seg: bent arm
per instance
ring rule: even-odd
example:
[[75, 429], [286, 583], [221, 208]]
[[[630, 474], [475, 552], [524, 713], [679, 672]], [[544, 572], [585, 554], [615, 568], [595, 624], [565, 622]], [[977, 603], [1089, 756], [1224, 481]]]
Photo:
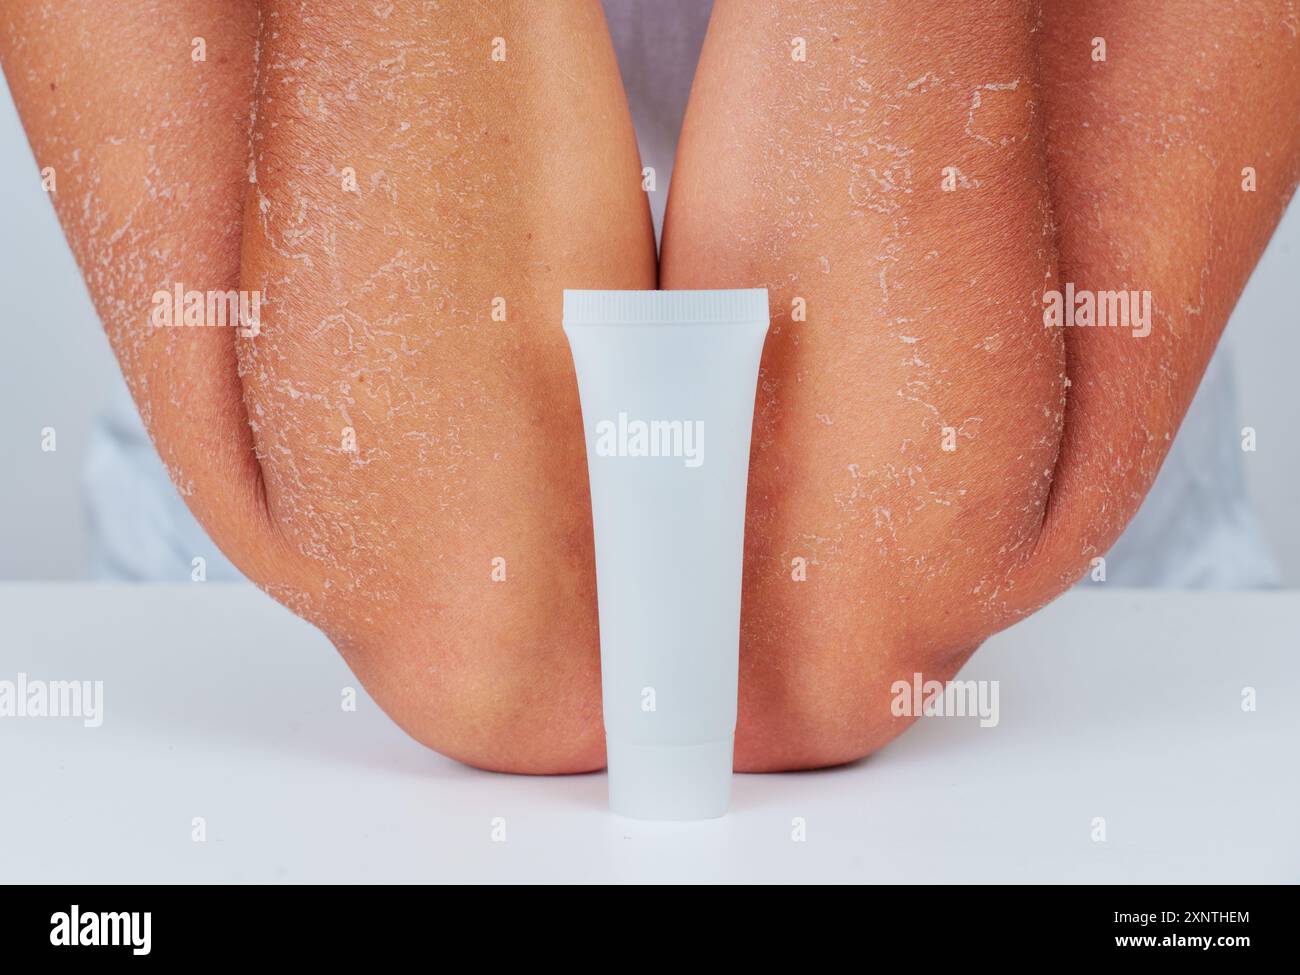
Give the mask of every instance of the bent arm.
[[890, 683], [917, 670], [936, 677], [953, 673], [980, 640], [1002, 626], [1015, 609], [1012, 573], [1027, 560], [1038, 537], [1061, 433], [1064, 381], [1064, 337], [1041, 326], [1041, 288], [1055, 274], [1030, 6], [1021, 2], [913, 4], [904, 20], [886, 3], [717, 3], [687, 113], [666, 219], [661, 279], [665, 288], [768, 286], [773, 317], [760, 377], [749, 490], [738, 763], [753, 769], [848, 761], [885, 742], [907, 723], [889, 714]]
[[1091, 558], [1104, 554], [1139, 507], [1162, 464], [1232, 309], [1300, 179], [1300, 24], [1284, 5], [1264, 1], [1233, 4], [1094, 2], [1082, 4], [1053, 0], [1046, 5], [1042, 52], [1049, 174], [1062, 281], [1091, 292], [1126, 289], [1151, 295], [1150, 333], [1140, 338], [1135, 328], [1064, 328], [1070, 380], [1064, 435], [1038, 552], [1026, 575], [1026, 607], [1047, 600], [1079, 577]]
[[[39, 167], [53, 169], [54, 190], [50, 195], [124, 376], [151, 437], [180, 494], [217, 543], [245, 572], [266, 576], [278, 560], [236, 368], [236, 328], [156, 327], [150, 324], [155, 292], [237, 290], [257, 18], [254, 3], [204, 0], [126, 4], [55, 3], [16, 0], [0, 9], [0, 59]], [[199, 38], [205, 60], [193, 60]]]

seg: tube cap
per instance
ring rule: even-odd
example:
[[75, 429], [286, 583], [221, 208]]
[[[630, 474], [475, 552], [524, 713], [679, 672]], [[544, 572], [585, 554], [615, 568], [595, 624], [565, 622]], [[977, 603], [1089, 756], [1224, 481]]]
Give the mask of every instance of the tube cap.
[[720, 741], [694, 745], [642, 745], [606, 738], [610, 806], [613, 813], [635, 819], [670, 820], [692, 820], [716, 818], [725, 814], [730, 800], [734, 742], [734, 736]]

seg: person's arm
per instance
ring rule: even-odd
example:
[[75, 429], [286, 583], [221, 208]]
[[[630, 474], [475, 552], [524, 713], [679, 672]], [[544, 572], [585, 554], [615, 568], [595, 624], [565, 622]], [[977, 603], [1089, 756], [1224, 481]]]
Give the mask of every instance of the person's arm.
[[124, 376], [155, 445], [181, 495], [221, 549], [247, 573], [274, 578], [286, 563], [271, 527], [236, 364], [235, 328], [161, 328], [150, 325], [156, 291], [238, 289], [257, 16], [252, 0], [186, 0], [129, 4], [13, 2], [0, 5], [0, 60], [39, 168], [53, 170], [54, 189], [50, 195]]
[[737, 762], [744, 769], [788, 768], [850, 760], [880, 746], [910, 722], [890, 714], [890, 684], [918, 672], [943, 680], [1013, 612], [1012, 574], [1027, 559], [1038, 537], [1060, 439], [1064, 399], [1064, 335], [1042, 328], [1039, 295], [1055, 274], [1032, 15], [1023, 2], [911, 4], [905, 17], [891, 15], [891, 4], [719, 1], [715, 7], [689, 106], [668, 206], [660, 274], [664, 288], [768, 286], [774, 315], [760, 376], [750, 478]]
[[242, 287], [268, 294], [261, 337], [241, 347], [241, 363], [270, 506], [283, 535], [328, 581], [314, 590], [283, 594], [292, 608], [321, 624], [373, 695], [414, 736], [447, 755], [511, 771], [580, 771], [603, 764], [592, 528], [580, 410], [571, 357], [560, 325], [563, 288], [654, 288], [654, 243], [631, 123], [599, 2], [397, 5], [385, 9], [267, 0], [264, 9], [251, 186], [244, 240]]
[[[471, 764], [522, 772], [582, 772], [603, 764], [590, 508], [576, 384], [560, 321], [563, 288], [654, 288], [654, 244], [631, 125], [599, 2], [354, 5], [208, 0], [122, 4], [14, 1], [0, 9], [0, 55], [38, 163], [57, 170], [56, 207], [121, 366], [156, 445], [185, 500], [225, 553], [261, 587], [327, 632], [378, 703], [417, 740]], [[239, 290], [264, 294], [258, 335], [238, 338], [233, 327], [151, 327], [152, 295], [180, 284], [186, 291]], [[191, 60], [201, 38], [206, 60]]]
[[[1041, 19], [1036, 4], [939, 2], [894, 17], [892, 4], [718, 1], [691, 99], [669, 205], [660, 277], [665, 287], [770, 287], [775, 317], [763, 364], [750, 484], [738, 763], [747, 768], [782, 768], [847, 760], [877, 748], [909, 723], [889, 710], [894, 680], [951, 678], [980, 641], [1062, 592], [1115, 540], [1151, 485], [1230, 310], [1296, 183], [1300, 154], [1300, 73], [1294, 17], [1271, 3], [1050, 3]], [[1070, 283], [1088, 290], [1150, 289], [1155, 307], [1151, 328], [1044, 328], [1044, 294]], [[1108, 42], [1105, 63], [1090, 59], [1097, 35]], [[1256, 172], [1257, 191], [1241, 190], [1246, 166]], [[794, 559], [807, 559], [806, 582], [794, 581]]]
[[1063, 442], [1037, 552], [1026, 579], [1025, 605], [1032, 608], [1078, 578], [1093, 557], [1102, 557], [1135, 512], [1155, 478], [1236, 301], [1300, 179], [1300, 26], [1295, 10], [1269, 0], [1227, 4], [1204, 0], [1190, 3], [1048, 0], [1042, 32], [1042, 65], [1050, 182], [1062, 281], [1090, 291], [1129, 289], [1151, 293], [1153, 313], [1148, 336], [1133, 338], [1130, 329], [1065, 328], [1070, 385]]

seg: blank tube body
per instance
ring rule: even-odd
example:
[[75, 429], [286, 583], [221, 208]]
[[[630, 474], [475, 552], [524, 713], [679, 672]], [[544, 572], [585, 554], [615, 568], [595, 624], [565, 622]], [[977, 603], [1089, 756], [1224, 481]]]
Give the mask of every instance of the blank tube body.
[[564, 321], [578, 377], [591, 486], [599, 610], [603, 702], [608, 754], [611, 808], [636, 818], [691, 819], [723, 815], [729, 802], [736, 709], [745, 503], [757, 373], [769, 318], [766, 289], [732, 291], [628, 292], [566, 291]]

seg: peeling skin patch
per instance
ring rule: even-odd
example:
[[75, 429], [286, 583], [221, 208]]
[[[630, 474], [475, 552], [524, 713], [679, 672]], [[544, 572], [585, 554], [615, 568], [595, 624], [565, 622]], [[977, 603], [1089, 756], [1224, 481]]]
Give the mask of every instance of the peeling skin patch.
[[[955, 600], [984, 626], [1004, 613], [1015, 571], [1032, 548], [1049, 485], [1040, 472], [1056, 457], [1062, 412], [1041, 407], [1058, 396], [1062, 362], [1060, 335], [1043, 335], [1040, 305], [1021, 298], [1038, 294], [1054, 267], [1045, 182], [1030, 146], [1039, 122], [1029, 60], [968, 61], [917, 48], [898, 58], [898, 45], [864, 18], [856, 23], [840, 9], [834, 16], [803, 10], [786, 23], [778, 13], [771, 35], [807, 37], [811, 64], [786, 69], [772, 91], [744, 77], [744, 64], [728, 61], [728, 79], [755, 97], [736, 107], [725, 100], [713, 110], [729, 120], [725, 141], [752, 161], [727, 169], [727, 180], [747, 189], [740, 219], [730, 220], [724, 249], [772, 292], [774, 309], [796, 294], [807, 299], [807, 323], [770, 333], [759, 387], [747, 539], [751, 555], [785, 565], [794, 556], [814, 560], [817, 589], [788, 586], [745, 595], [770, 631], [788, 632], [824, 591], [844, 602], [828, 614], [852, 633], [854, 618], [875, 620], [874, 641], [899, 626], [921, 644], [937, 639], [914, 615], [913, 599]], [[957, 193], [941, 193], [941, 174], [948, 165], [958, 170]], [[940, 450], [944, 427], [956, 431], [957, 451]], [[685, 157], [678, 173], [689, 180], [691, 161]]]
[[968, 136], [986, 145], [1002, 147], [1028, 139], [1033, 132], [1034, 101], [1020, 93], [1021, 79], [1016, 79], [1009, 82], [983, 84], [970, 92], [970, 104], [965, 132]]
[[[638, 254], [585, 219], [597, 207], [617, 227], [623, 224], [604, 172], [576, 187], [572, 169], [552, 166], [555, 119], [586, 105], [592, 78], [590, 43], [569, 31], [557, 34], [555, 58], [584, 76], [572, 92], [559, 92], [546, 64], [513, 38], [506, 63], [488, 61], [489, 41], [459, 8], [394, 7], [345, 15], [324, 6], [271, 3], [263, 27], [244, 259], [246, 284], [266, 291], [262, 336], [240, 351], [240, 366], [270, 507], [289, 548], [323, 574], [330, 591], [316, 600], [286, 589], [296, 608], [319, 617], [354, 666], [371, 655], [386, 661], [379, 678], [416, 688], [466, 669], [481, 681], [522, 681], [523, 670], [580, 676], [583, 687], [596, 687], [594, 600], [582, 435], [568, 349], [549, 299], [576, 274], [627, 287], [646, 286], [628, 271]], [[509, 585], [495, 586], [488, 575], [489, 555], [509, 559]], [[612, 167], [618, 154], [595, 137], [585, 156]], [[517, 38], [543, 34], [521, 21]], [[576, 12], [578, 4], [530, 10]], [[490, 317], [499, 297], [505, 320]], [[395, 641], [375, 638], [397, 628]]]

